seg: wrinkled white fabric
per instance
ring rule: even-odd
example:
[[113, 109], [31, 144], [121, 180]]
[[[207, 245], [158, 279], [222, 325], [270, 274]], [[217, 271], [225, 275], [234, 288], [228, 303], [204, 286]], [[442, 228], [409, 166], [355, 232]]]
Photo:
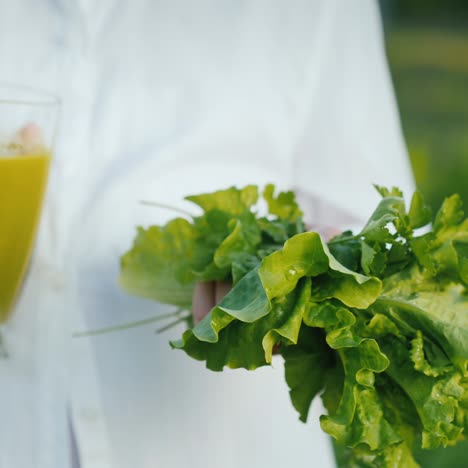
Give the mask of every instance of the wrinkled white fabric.
[[179, 351], [171, 351], [167, 342], [181, 333], [177, 328], [160, 337], [151, 326], [92, 338], [70, 339], [71, 331], [114, 325], [153, 316], [169, 307], [125, 295], [117, 286], [119, 257], [131, 244], [135, 225], [165, 222], [173, 214], [138, 204], [144, 199], [190, 207], [180, 201], [184, 195], [238, 184], [274, 182], [283, 187], [295, 187], [303, 191], [311, 221], [321, 224], [347, 224], [327, 207], [332, 206], [358, 220], [367, 217], [378, 199], [370, 184], [397, 185], [410, 192], [412, 183], [385, 58], [378, 9], [373, 0], [220, 1], [0, 0], [0, 80], [42, 87], [62, 97], [63, 105], [55, 162], [37, 246], [29, 277], [7, 333], [12, 358], [0, 364], [0, 468], [68, 468], [69, 456], [67, 417], [72, 421], [82, 468], [202, 468], [240, 468], [333, 466], [331, 447], [317, 424], [321, 406], [316, 402], [307, 425], [300, 424], [289, 401], [281, 363], [254, 372], [234, 371], [211, 373]]

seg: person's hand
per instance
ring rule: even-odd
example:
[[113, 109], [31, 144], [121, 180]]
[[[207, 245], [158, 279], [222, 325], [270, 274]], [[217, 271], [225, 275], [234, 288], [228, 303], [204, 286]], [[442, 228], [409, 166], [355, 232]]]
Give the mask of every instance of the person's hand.
[[[201, 282], [196, 284], [192, 300], [194, 324], [196, 324], [202, 320], [216, 304], [218, 304], [225, 295], [229, 292], [232, 287], [232, 284], [228, 282], [216, 281], [211, 281], [209, 282]], [[318, 232], [327, 240], [340, 233], [339, 229], [331, 227], [308, 225], [306, 229]]]
[[223, 297], [227, 294], [232, 287], [231, 283], [219, 281], [212, 281], [208, 282], [201, 282], [196, 284], [192, 301], [194, 322], [195, 324], [201, 321], [215, 305], [219, 303]]
[[306, 224], [306, 227], [307, 231], [311, 231], [318, 232], [324, 240], [328, 242], [328, 241], [337, 235], [341, 233], [341, 230], [335, 227], [331, 226], [320, 225], [310, 224]]

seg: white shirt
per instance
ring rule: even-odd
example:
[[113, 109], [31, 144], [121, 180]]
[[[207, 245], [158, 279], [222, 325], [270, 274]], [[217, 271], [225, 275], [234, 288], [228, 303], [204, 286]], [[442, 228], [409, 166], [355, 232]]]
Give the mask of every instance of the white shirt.
[[179, 351], [171, 351], [167, 342], [181, 333], [181, 328], [157, 336], [152, 326], [92, 338], [70, 339], [70, 332], [124, 323], [156, 315], [171, 308], [125, 295], [117, 286], [119, 256], [130, 247], [135, 225], [161, 224], [173, 214], [139, 205], [142, 199], [178, 204], [184, 195], [248, 183], [263, 184], [270, 181], [302, 190], [312, 223], [346, 225], [347, 220], [335, 216], [340, 211], [365, 220], [379, 199], [370, 184], [397, 185], [409, 192], [413, 186], [384, 55], [380, 20], [376, 3], [370, 0], [222, 1], [170, 1], [0, 0], [0, 81], [17, 82], [47, 89], [61, 96], [63, 105], [55, 163], [36, 250], [27, 282], [6, 334], [12, 357], [0, 365], [0, 468], [66, 468], [69, 462], [68, 419], [73, 423], [82, 468], [208, 468], [333, 466], [330, 445], [317, 424], [321, 408], [317, 401], [306, 425], [299, 422], [289, 401], [281, 363], [250, 373], [241, 370], [211, 373]]

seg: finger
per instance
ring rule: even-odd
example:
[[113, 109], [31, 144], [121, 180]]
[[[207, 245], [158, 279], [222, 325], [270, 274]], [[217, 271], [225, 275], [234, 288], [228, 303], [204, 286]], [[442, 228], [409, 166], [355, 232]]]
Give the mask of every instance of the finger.
[[321, 234], [327, 242], [342, 232], [341, 230], [335, 227], [327, 226], [328, 227], [324, 227], [321, 233]]
[[281, 349], [281, 345], [283, 344], [279, 343], [273, 346], [272, 354], [275, 355], [280, 354]]
[[211, 281], [212, 282], [201, 282], [196, 284], [193, 295], [192, 302], [192, 308], [194, 320], [195, 324], [196, 323], [200, 322], [210, 310], [214, 307], [215, 303], [215, 283]]
[[310, 224], [306, 224], [306, 227], [307, 231], [311, 231], [319, 233], [325, 240], [326, 241], [328, 241], [337, 235], [341, 233], [341, 230], [337, 228], [332, 226], [318, 225]]
[[43, 144], [43, 136], [41, 128], [37, 124], [33, 123], [29, 123], [19, 130], [18, 134], [18, 138], [20, 143], [27, 148], [32, 148], [44, 145]]
[[232, 284], [228, 282], [221, 281], [217, 281], [215, 284], [215, 304], [218, 304], [232, 288]]

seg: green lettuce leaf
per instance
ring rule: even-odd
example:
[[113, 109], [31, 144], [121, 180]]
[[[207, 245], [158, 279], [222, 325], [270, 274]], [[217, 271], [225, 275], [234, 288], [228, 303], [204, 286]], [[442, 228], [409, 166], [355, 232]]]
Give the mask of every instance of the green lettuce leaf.
[[255, 186], [250, 185], [240, 189], [233, 187], [225, 190], [185, 197], [203, 210], [202, 214], [189, 220], [178, 218], [171, 221], [164, 226], [152, 226], [147, 229], [139, 228], [131, 250], [122, 256], [121, 263], [120, 283], [122, 288], [129, 293], [176, 305], [190, 310], [194, 284], [199, 281], [230, 280], [236, 283], [249, 272], [259, 266], [261, 259], [282, 247], [288, 238], [305, 230], [293, 193], [280, 193], [277, 198], [273, 197], [274, 189], [272, 184], [266, 191], [271, 209], [267, 217], [258, 217], [255, 213], [257, 206], [259, 189]]
[[293, 221], [302, 217], [303, 213], [300, 209], [298, 204], [297, 204], [295, 195], [293, 191], [281, 192], [275, 197], [274, 193], [275, 189], [274, 184], [268, 184], [265, 188], [263, 194], [264, 198], [268, 204], [269, 212], [270, 213], [279, 217], [279, 218]]
[[255, 269], [243, 278], [203, 320], [191, 330], [185, 332], [181, 340], [171, 343], [174, 348], [182, 349], [193, 358], [206, 361], [207, 367], [212, 370], [219, 371], [225, 366], [232, 368], [242, 367], [251, 370], [271, 362], [272, 353], [274, 345], [283, 341], [290, 343], [296, 343], [301, 324], [305, 301], [310, 291], [310, 285], [304, 284], [303, 292], [296, 292], [276, 300], [271, 303], [263, 290], [258, 273]]
[[[197, 233], [192, 224], [181, 218], [177, 218], [163, 227], [154, 226], [147, 229], [139, 228], [132, 249], [123, 256], [121, 260], [120, 286], [128, 293], [152, 299], [182, 307], [190, 307], [192, 299], [193, 283], [192, 264]], [[174, 262], [175, 257], [178, 261]]]
[[416, 230], [431, 223], [431, 214], [420, 193], [414, 193], [408, 210], [399, 188], [375, 187], [383, 198], [361, 231], [355, 234], [347, 230], [326, 244], [317, 232], [305, 232], [301, 211], [292, 192], [275, 193], [275, 187], [269, 184], [263, 192], [269, 214], [258, 216], [258, 187], [233, 188], [186, 198], [200, 207], [203, 213], [188, 220], [178, 218], [161, 227], [140, 228], [131, 250], [122, 257], [121, 284], [129, 292], [190, 309], [192, 289], [197, 281], [231, 280], [234, 288], [196, 325], [186, 330], [172, 346], [205, 363], [210, 370], [221, 371], [224, 367], [252, 369], [271, 364], [273, 352], [280, 350], [285, 363], [285, 374], [292, 404], [302, 421], [306, 422], [313, 399], [320, 395], [328, 412], [320, 420], [322, 429], [335, 439], [340, 466], [353, 467], [410, 468], [418, 466], [413, 456], [414, 447], [431, 448], [450, 446], [465, 438], [468, 428], [468, 225], [458, 196], [447, 197], [429, 229], [421, 236]]
[[211, 193], [189, 196], [185, 197], [185, 199], [194, 203], [204, 210], [206, 212], [213, 210], [217, 210], [235, 215], [240, 215], [251, 209], [256, 203], [258, 199], [258, 187], [250, 185], [242, 189], [238, 189], [234, 187], [224, 190], [222, 190]]
[[328, 352], [324, 337], [320, 330], [316, 328], [306, 327], [301, 327], [296, 346], [287, 346], [282, 348], [281, 353], [285, 361], [285, 375], [286, 381], [290, 389], [290, 396], [292, 404], [299, 414], [300, 420], [306, 422], [311, 404], [314, 398], [321, 392], [325, 385], [325, 380], [328, 374], [327, 370], [334, 365], [334, 358], [333, 354]]

